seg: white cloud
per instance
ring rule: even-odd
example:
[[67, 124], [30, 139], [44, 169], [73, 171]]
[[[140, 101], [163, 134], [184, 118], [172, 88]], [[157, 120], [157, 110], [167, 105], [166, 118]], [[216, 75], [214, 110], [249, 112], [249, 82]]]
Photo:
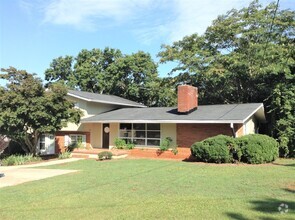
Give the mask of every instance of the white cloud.
[[[45, 8], [45, 16], [44, 21], [56, 24], [67, 25], [72, 25], [81, 29], [94, 29], [100, 26], [106, 26], [120, 24], [132, 19], [136, 16], [139, 8], [144, 8], [149, 7], [152, 0], [144, 0], [140, 1], [132, 0], [69, 0], [52, 0]], [[108, 20], [107, 24], [104, 20]]]
[[[93, 30], [103, 27], [125, 25], [138, 39], [144, 43], [149, 44], [158, 38], [167, 43], [182, 39], [184, 36], [196, 33], [202, 34], [215, 18], [233, 8], [239, 9], [248, 5], [253, 0], [225, 0], [221, 1], [211, 0], [53, 0], [44, 7], [44, 21], [50, 23], [61, 25], [67, 25], [74, 26], [80, 29]], [[263, 3], [268, 3], [273, 0], [262, 0]]]
[[[203, 34], [208, 26], [211, 25], [212, 21], [217, 18], [217, 16], [225, 13], [233, 8], [240, 9], [249, 5], [252, 0], [225, 0], [221, 1], [211, 0], [174, 0], [174, 9], [176, 13], [176, 19], [169, 24], [171, 28], [169, 28], [171, 31], [169, 37], [170, 42], [182, 39], [184, 36], [193, 34], [194, 33]], [[260, 2], [266, 2], [266, 0]], [[269, 2], [272, 0], [267, 1]]]

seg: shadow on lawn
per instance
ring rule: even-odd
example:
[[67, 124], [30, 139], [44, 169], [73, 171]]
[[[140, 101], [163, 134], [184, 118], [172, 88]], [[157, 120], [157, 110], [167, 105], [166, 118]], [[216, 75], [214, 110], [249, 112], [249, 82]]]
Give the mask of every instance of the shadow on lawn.
[[192, 155], [190, 155], [190, 156], [186, 158], [183, 160], [181, 161], [186, 162], [201, 162], [197, 160], [197, 158]]
[[293, 160], [292, 163], [285, 164], [281, 163], [274, 162], [271, 164], [275, 165], [280, 166], [295, 167], [295, 160], [291, 159], [289, 160]]
[[284, 191], [295, 194], [295, 189], [289, 188], [285, 188]]
[[[257, 212], [267, 214], [276, 214], [285, 219], [295, 219], [293, 218], [295, 217], [290, 215], [294, 215], [295, 203], [295, 201], [286, 201], [275, 199], [267, 199], [263, 200], [254, 200], [249, 202], [253, 205], [251, 209]], [[232, 212], [226, 212], [225, 215], [230, 219], [240, 220], [244, 220], [249, 219], [241, 214]], [[261, 217], [255, 219], [265, 220], [269, 220], [278, 219], [278, 216], [274, 217]], [[280, 206], [282, 206], [282, 212], [286, 210], [285, 203], [288, 207], [288, 211], [289, 212], [280, 214], [279, 209]]]

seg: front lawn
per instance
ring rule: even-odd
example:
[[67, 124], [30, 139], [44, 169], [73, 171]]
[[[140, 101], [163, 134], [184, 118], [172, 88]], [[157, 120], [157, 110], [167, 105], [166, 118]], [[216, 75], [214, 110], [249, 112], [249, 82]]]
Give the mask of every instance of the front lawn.
[[[295, 219], [295, 160], [279, 160], [277, 165], [217, 165], [172, 161], [143, 159], [139, 160], [125, 159], [99, 162], [92, 160], [85, 160], [71, 163], [52, 166], [47, 168], [81, 170], [80, 172], [27, 183], [20, 185], [0, 189], [0, 219], [112, 219]], [[279, 213], [278, 208], [281, 203], [288, 204], [288, 211], [285, 215]]]

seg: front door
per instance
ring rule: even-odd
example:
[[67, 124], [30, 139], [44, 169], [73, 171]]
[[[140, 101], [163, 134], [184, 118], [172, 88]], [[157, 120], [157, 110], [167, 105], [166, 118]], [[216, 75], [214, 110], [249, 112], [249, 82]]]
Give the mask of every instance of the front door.
[[102, 134], [103, 138], [103, 143], [102, 148], [110, 149], [109, 148], [109, 133], [110, 131], [109, 124], [103, 124]]

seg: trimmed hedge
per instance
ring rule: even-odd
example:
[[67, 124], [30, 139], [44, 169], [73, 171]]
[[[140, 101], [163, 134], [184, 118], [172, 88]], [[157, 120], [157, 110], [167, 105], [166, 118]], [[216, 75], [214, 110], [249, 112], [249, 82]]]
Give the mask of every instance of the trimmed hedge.
[[271, 162], [278, 158], [279, 154], [279, 146], [278, 142], [274, 139], [266, 135], [256, 134], [250, 134], [252, 135], [248, 135], [238, 138], [236, 141], [242, 152], [242, 161], [246, 163], [257, 164], [266, 163]]
[[113, 155], [112, 152], [107, 151], [103, 151], [103, 152], [98, 153], [98, 159], [101, 160], [111, 160]]
[[192, 155], [196, 157], [197, 160], [205, 162], [223, 163], [227, 163], [235, 161], [233, 160], [235, 159], [239, 159], [240, 155], [240, 154], [236, 146], [235, 141], [234, 139], [228, 136], [223, 135], [220, 135], [213, 137], [203, 140], [204, 141], [194, 143], [191, 147], [191, 151]]
[[276, 140], [270, 137], [265, 135], [255, 134], [251, 134], [238, 138], [234, 138], [224, 135], [220, 135], [203, 140], [203, 141], [194, 143], [191, 147], [191, 153], [198, 161], [218, 163], [228, 163], [237, 161], [241, 161], [247, 163], [257, 164], [261, 163], [265, 163], [273, 161], [278, 157], [278, 144]]

